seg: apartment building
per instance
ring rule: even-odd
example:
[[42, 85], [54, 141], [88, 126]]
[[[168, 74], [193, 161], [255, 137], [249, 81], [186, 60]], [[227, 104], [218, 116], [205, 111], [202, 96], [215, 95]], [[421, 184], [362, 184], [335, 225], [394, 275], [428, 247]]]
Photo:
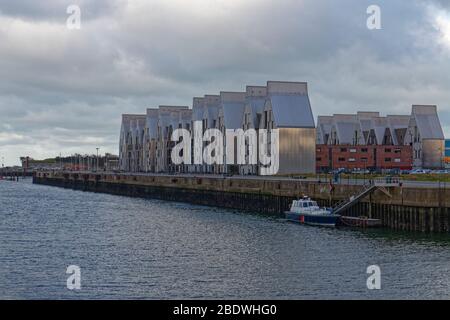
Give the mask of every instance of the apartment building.
[[[268, 81], [266, 86], [247, 86], [245, 92], [233, 92], [223, 91], [218, 95], [208, 95], [193, 98], [192, 108], [175, 106], [161, 106], [156, 109], [147, 109], [146, 115], [123, 115], [120, 138], [120, 167], [122, 171], [143, 172], [180, 172], [222, 174], [295, 174], [315, 172], [315, 150], [316, 130], [308, 94], [307, 84], [303, 82]], [[225, 151], [223, 160], [211, 163], [194, 164], [194, 154], [201, 154], [213, 141], [203, 136], [207, 129], [218, 129], [223, 135], [223, 149], [232, 148], [235, 159], [227, 159]], [[178, 128], [185, 128], [191, 135], [191, 164], [174, 165], [171, 160], [171, 152], [177, 142], [171, 140], [173, 131]], [[230, 130], [241, 130], [245, 131], [250, 129], [257, 130], [264, 129], [268, 132], [263, 145], [258, 134], [256, 140], [245, 138], [243, 142], [232, 138], [228, 141], [225, 134]], [[279, 147], [279, 157], [274, 157], [274, 163], [261, 165], [259, 161], [263, 150], [270, 157], [275, 151], [272, 141], [273, 129], [278, 129], [279, 135], [276, 141]], [[200, 146], [193, 142], [200, 137], [202, 141]], [[256, 159], [256, 163], [249, 163], [250, 159]], [[202, 124], [196, 131], [196, 124]]]
[[443, 134], [435, 106], [413, 106], [411, 115], [394, 115], [380, 116], [379, 112], [359, 112], [355, 114], [336, 114], [332, 116], [319, 116], [317, 127], [316, 167], [318, 171], [327, 171], [341, 168], [348, 169], [367, 169], [380, 171], [390, 169], [409, 169], [421, 167], [428, 168], [438, 168], [442, 166], [442, 161], [444, 146]]

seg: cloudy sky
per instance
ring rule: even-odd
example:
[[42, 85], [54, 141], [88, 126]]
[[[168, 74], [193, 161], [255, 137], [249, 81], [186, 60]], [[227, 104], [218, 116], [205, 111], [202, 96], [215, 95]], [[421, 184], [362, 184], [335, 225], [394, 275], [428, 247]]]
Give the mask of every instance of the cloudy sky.
[[[146, 108], [166, 104], [190, 105], [194, 96], [226, 90], [242, 90], [245, 84], [263, 85], [268, 80], [308, 81], [314, 115], [373, 110], [389, 113], [409, 114], [412, 104], [437, 104], [446, 136], [450, 137], [450, 3], [446, 0], [194, 0], [0, 0], [0, 157], [4, 157], [6, 165], [18, 164], [18, 156], [25, 155], [39, 158], [76, 153], [94, 153], [97, 146], [103, 151], [117, 153], [121, 113], [143, 113]], [[366, 7], [376, 3], [381, 9], [382, 30], [368, 30]], [[71, 30], [66, 27], [67, 7], [74, 4], [81, 8], [81, 30]]]

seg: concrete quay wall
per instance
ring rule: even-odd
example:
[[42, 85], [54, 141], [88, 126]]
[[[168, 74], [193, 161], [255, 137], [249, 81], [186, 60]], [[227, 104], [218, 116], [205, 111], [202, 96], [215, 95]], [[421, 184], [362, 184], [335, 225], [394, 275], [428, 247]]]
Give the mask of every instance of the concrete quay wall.
[[[32, 180], [35, 183], [86, 191], [99, 192], [121, 195], [184, 202], [195, 204], [231, 208], [246, 211], [281, 216], [288, 208], [293, 199], [306, 195], [318, 201], [321, 206], [331, 206], [356, 194], [361, 190], [361, 186], [353, 185], [335, 185], [331, 194], [329, 184], [309, 181], [274, 179], [253, 179], [234, 177], [224, 178], [220, 177], [161, 175], [132, 175], [126, 174], [55, 172], [37, 172]], [[450, 189], [390, 187], [383, 190], [378, 190], [347, 211], [344, 215], [355, 216], [368, 216], [374, 218], [381, 219], [383, 226], [396, 230], [441, 233], [450, 233]]]

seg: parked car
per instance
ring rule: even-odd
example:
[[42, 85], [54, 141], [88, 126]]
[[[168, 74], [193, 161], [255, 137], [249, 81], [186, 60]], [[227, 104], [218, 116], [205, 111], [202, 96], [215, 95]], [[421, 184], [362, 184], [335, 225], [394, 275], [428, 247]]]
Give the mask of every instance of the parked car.
[[446, 170], [440, 169], [442, 170], [433, 170], [432, 173], [435, 174], [448, 174], [449, 172], [450, 171]]
[[385, 174], [392, 175], [396, 175], [400, 174], [400, 170], [396, 168], [394, 169], [388, 169], [384, 171]]
[[363, 169], [355, 168], [354, 170], [353, 168], [352, 174], [370, 174], [370, 171], [367, 169]]
[[427, 169], [415, 169], [411, 171], [411, 174], [427, 174], [431, 173], [431, 170]]

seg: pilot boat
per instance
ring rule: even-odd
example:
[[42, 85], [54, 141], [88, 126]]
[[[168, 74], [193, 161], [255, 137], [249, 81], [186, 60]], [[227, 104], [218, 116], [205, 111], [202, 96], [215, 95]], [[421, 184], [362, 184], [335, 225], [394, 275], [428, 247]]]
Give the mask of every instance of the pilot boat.
[[299, 200], [294, 200], [291, 205], [290, 211], [285, 212], [286, 218], [289, 222], [290, 221], [303, 224], [316, 226], [335, 227], [336, 223], [341, 215], [334, 214], [330, 211], [324, 208], [320, 208], [317, 204], [317, 202], [312, 200], [308, 197], [304, 197]]

